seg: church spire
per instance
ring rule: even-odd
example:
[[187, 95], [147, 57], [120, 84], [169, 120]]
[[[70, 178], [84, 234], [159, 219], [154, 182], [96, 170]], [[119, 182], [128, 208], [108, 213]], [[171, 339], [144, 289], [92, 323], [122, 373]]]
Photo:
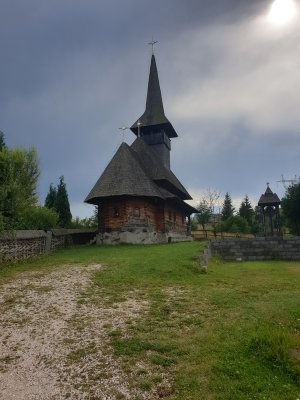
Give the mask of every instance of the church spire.
[[140, 123], [141, 136], [143, 136], [154, 131], [164, 131], [168, 138], [176, 137], [178, 136], [172, 125], [166, 117], [164, 111], [157, 69], [156, 62], [154, 54], [152, 54], [151, 61], [148, 85], [146, 105], [146, 109], [143, 115], [134, 123], [130, 129], [138, 136], [138, 120]]

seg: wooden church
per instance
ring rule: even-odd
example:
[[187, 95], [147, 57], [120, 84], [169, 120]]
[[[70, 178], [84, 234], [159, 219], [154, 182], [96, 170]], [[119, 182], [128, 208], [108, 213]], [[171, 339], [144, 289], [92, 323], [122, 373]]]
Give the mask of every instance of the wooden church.
[[170, 161], [171, 139], [178, 136], [172, 125], [165, 116], [155, 58], [152, 53], [145, 113], [129, 128], [137, 136], [131, 146], [123, 142], [86, 198], [85, 202], [96, 205], [98, 209], [98, 227], [97, 244], [132, 243], [154, 243], [187, 240], [191, 240], [190, 231], [190, 215], [197, 211], [184, 201], [192, 198], [170, 169]]

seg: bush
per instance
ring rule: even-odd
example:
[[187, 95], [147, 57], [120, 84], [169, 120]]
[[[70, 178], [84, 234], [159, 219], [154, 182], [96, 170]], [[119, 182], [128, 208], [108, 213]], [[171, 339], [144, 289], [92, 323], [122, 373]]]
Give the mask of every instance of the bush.
[[236, 215], [232, 216], [225, 220], [222, 224], [222, 231], [226, 232], [235, 233], [247, 233], [251, 230], [247, 222], [243, 217]]
[[21, 221], [19, 224], [18, 229], [46, 230], [57, 227], [58, 223], [58, 215], [56, 211], [40, 206], [31, 207], [24, 211]]

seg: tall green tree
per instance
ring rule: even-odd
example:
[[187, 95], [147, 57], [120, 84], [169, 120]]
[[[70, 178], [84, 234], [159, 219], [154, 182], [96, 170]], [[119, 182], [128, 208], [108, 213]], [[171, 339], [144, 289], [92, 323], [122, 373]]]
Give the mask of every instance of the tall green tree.
[[248, 195], [245, 195], [245, 197], [241, 204], [239, 208], [238, 215], [244, 218], [247, 222], [250, 227], [252, 226], [253, 222], [254, 211], [248, 197]]
[[45, 204], [43, 205], [49, 209], [54, 209], [55, 211], [57, 195], [57, 191], [56, 186], [55, 188], [51, 182], [49, 189], [49, 191], [45, 199]]
[[281, 205], [284, 219], [291, 233], [295, 235], [300, 235], [300, 183], [289, 186], [287, 189], [285, 195], [282, 199]]
[[72, 218], [72, 214], [71, 214], [67, 191], [63, 176], [62, 175], [59, 179], [59, 183], [57, 187], [57, 193], [56, 198], [55, 209], [58, 214], [59, 218], [58, 222], [59, 222], [60, 227], [66, 228], [70, 226]]
[[224, 199], [221, 213], [222, 215], [222, 221], [226, 221], [228, 218], [233, 216], [235, 209], [232, 205], [232, 201], [230, 196], [228, 192], [227, 192]]
[[17, 228], [20, 220], [24, 211], [29, 207], [37, 205], [37, 184], [40, 172], [39, 167], [39, 163], [37, 153], [33, 146], [27, 150], [20, 148], [14, 148], [10, 149], [3, 145], [0, 150], [0, 207], [1, 217], [0, 215], [2, 229], [6, 229]]
[[0, 152], [3, 148], [7, 148], [6, 147], [5, 141], [4, 134], [1, 130], [0, 132]]

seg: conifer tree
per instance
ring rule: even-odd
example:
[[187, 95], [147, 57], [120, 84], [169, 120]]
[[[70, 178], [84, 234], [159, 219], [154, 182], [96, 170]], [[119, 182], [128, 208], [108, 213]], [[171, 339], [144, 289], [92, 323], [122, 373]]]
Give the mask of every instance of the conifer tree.
[[59, 183], [57, 187], [57, 192], [56, 196], [55, 209], [57, 212], [59, 216], [59, 225], [63, 228], [70, 226], [72, 218], [72, 215], [70, 211], [70, 206], [67, 193], [66, 186], [63, 175], [59, 179]]
[[222, 221], [226, 221], [229, 217], [233, 216], [235, 209], [232, 205], [232, 201], [230, 196], [228, 192], [225, 195], [225, 196], [221, 213], [222, 215]]
[[5, 148], [6, 148], [5, 140], [4, 139], [4, 135], [2, 131], [0, 131], [0, 151]]
[[294, 235], [300, 235], [300, 183], [297, 183], [288, 187], [286, 191], [285, 195], [282, 200], [281, 207], [282, 205], [283, 216], [290, 231]]
[[49, 208], [50, 209], [54, 209], [55, 211], [56, 203], [57, 193], [57, 189], [54, 187], [52, 183], [51, 182], [49, 189], [49, 191], [46, 197], [45, 202], [45, 207]]
[[248, 195], [246, 195], [240, 206], [239, 211], [239, 215], [245, 219], [250, 227], [252, 226], [253, 222], [254, 211], [249, 200]]

